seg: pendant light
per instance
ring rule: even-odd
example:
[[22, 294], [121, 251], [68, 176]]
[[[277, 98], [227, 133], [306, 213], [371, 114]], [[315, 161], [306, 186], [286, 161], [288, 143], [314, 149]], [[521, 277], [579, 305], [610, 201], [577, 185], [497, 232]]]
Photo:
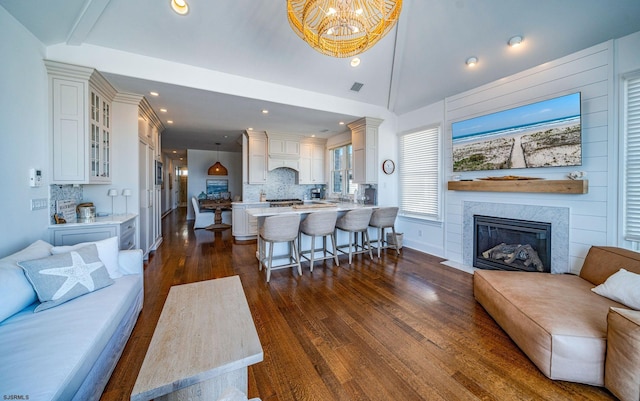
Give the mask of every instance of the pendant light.
[[[225, 176], [228, 175], [228, 171], [226, 167], [225, 167], [218, 161], [216, 161], [216, 163], [210, 167], [209, 167], [208, 171], [208, 175], [221, 175]], [[221, 143], [216, 143], [217, 147], [217, 160], [219, 160], [219, 147]]]

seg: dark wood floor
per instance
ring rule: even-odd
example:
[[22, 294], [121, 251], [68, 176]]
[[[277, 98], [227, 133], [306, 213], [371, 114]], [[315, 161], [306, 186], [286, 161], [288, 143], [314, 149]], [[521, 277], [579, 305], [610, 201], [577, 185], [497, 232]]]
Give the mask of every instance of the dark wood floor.
[[194, 231], [185, 220], [185, 211], [181, 209], [163, 218], [163, 243], [145, 266], [145, 305], [133, 333], [104, 393], [102, 400], [128, 400], [170, 286], [234, 275], [240, 276], [264, 352], [264, 361], [249, 369], [249, 397], [260, 397], [263, 401], [334, 400], [614, 400], [606, 389], [573, 383], [552, 381], [544, 377], [473, 298], [471, 275], [439, 264], [441, 259], [405, 248], [399, 257], [388, 250], [380, 262], [358, 256], [350, 268], [342, 257], [338, 268], [329, 261], [324, 265], [317, 264], [312, 274], [304, 263], [302, 278], [288, 270], [273, 271], [270, 284], [265, 283], [264, 271], [258, 272], [254, 243], [242, 244], [234, 243], [230, 232]]

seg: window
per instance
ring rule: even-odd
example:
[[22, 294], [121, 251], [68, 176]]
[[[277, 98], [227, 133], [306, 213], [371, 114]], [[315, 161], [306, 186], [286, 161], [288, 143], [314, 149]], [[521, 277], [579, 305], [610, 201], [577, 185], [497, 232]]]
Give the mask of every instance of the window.
[[625, 171], [624, 184], [625, 204], [624, 208], [625, 216], [625, 239], [631, 241], [640, 241], [640, 74], [637, 74], [624, 81], [624, 119], [625, 145]]
[[399, 187], [400, 191], [400, 214], [409, 217], [428, 219], [440, 219], [440, 187], [439, 182], [440, 126], [406, 134], [400, 137]]
[[357, 190], [357, 184], [353, 184], [352, 157], [352, 145], [350, 144], [337, 148], [331, 149], [331, 172], [330, 195], [336, 197], [345, 196], [349, 194], [354, 194]]

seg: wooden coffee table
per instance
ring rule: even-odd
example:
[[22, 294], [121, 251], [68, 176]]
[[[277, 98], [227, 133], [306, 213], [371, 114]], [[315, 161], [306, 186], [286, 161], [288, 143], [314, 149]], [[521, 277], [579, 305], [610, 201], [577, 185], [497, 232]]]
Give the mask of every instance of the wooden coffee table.
[[263, 360], [263, 352], [238, 275], [219, 279], [174, 286], [170, 290], [131, 395], [131, 401], [156, 400], [216, 400], [222, 392], [230, 386], [234, 386], [246, 394], [248, 385], [248, 366]]

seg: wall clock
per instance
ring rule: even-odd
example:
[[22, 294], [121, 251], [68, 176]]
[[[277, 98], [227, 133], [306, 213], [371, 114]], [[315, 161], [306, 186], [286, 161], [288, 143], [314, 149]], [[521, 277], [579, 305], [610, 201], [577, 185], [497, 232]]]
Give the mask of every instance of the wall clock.
[[386, 159], [382, 164], [382, 169], [385, 174], [392, 174], [395, 170], [395, 164], [392, 160], [388, 159]]

